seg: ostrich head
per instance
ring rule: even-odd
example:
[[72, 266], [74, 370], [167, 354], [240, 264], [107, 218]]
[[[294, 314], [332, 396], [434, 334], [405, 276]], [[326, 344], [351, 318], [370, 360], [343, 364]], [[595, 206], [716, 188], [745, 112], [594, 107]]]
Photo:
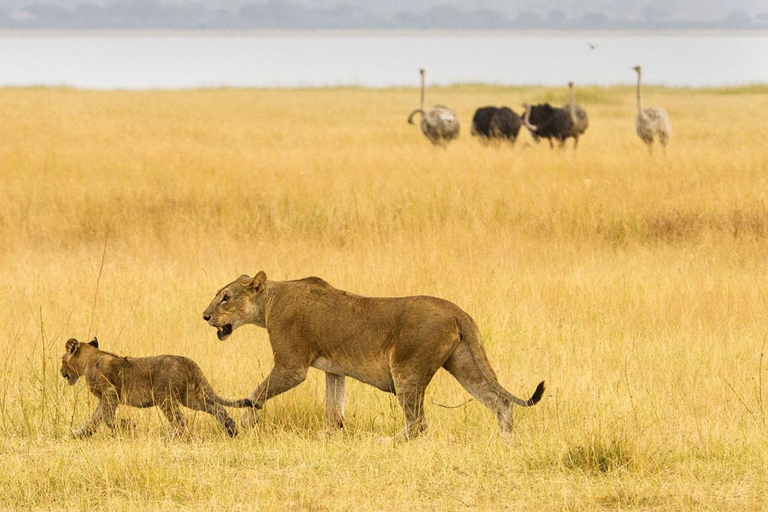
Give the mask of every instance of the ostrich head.
[[643, 73], [642, 72], [642, 69], [640, 65], [633, 67], [633, 71], [634, 70], [639, 74]]

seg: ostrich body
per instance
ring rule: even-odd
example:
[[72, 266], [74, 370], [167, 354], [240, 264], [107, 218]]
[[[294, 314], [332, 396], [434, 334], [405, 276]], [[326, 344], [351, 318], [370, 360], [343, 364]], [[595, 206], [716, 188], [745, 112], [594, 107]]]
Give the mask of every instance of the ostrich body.
[[641, 140], [648, 146], [648, 149], [651, 154], [654, 140], [657, 137], [665, 151], [668, 140], [671, 135], [671, 125], [668, 113], [664, 109], [650, 107], [652, 108], [642, 109], [641, 91], [642, 68], [637, 66], [633, 68], [637, 73], [638, 77], [637, 84], [637, 103], [638, 115], [636, 121], [636, 131]]
[[573, 136], [574, 132], [570, 109], [553, 107], [548, 103], [536, 105], [530, 105], [526, 103], [523, 106], [525, 110], [523, 117], [523, 122], [530, 132], [534, 139], [538, 142], [539, 138], [544, 138], [548, 140], [551, 148], [553, 147], [553, 139], [558, 140], [560, 147], [563, 147], [567, 138]]
[[486, 138], [490, 137], [490, 123], [493, 116], [498, 110], [498, 108], [494, 106], [479, 107], [475, 113], [472, 120], [471, 133], [472, 136], [484, 137]]
[[421, 95], [420, 108], [411, 112], [408, 118], [408, 124], [414, 124], [414, 118], [417, 113], [422, 115], [420, 126], [424, 134], [433, 145], [444, 145], [459, 136], [460, 126], [456, 113], [446, 106], [441, 105], [437, 105], [426, 111], [424, 109], [425, 83], [425, 69], [420, 69], [421, 81]]
[[472, 135], [487, 139], [495, 139], [506, 140], [512, 143], [516, 141], [519, 131], [523, 123], [521, 117], [511, 109], [505, 106], [500, 108], [494, 107], [480, 107], [475, 113], [472, 123]]
[[522, 120], [520, 116], [511, 109], [507, 107], [500, 107], [492, 118], [490, 124], [490, 133], [492, 138], [505, 139], [512, 143], [515, 142], [522, 125]]
[[586, 132], [589, 125], [588, 115], [583, 107], [575, 103], [575, 90], [573, 82], [569, 82], [570, 96], [570, 102], [559, 108], [552, 107], [549, 103], [534, 105], [524, 104], [525, 112], [523, 118], [523, 122], [531, 133], [534, 139], [538, 142], [539, 138], [548, 138], [551, 147], [553, 147], [553, 139], [558, 140], [560, 147], [564, 147], [566, 141], [569, 137], [574, 139], [574, 148], [577, 147], [579, 137]]

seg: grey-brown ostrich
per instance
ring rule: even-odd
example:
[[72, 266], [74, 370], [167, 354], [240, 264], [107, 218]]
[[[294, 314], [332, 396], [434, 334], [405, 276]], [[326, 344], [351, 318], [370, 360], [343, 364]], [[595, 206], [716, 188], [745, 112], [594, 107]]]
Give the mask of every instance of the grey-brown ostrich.
[[583, 107], [575, 102], [575, 89], [574, 82], [569, 82], [568, 84], [570, 92], [570, 102], [567, 106], [572, 124], [574, 143], [574, 148], [577, 148], [579, 136], [585, 133], [589, 125], [589, 121], [587, 113]]
[[408, 124], [414, 124], [413, 118], [419, 112], [422, 116], [420, 126], [424, 134], [432, 144], [444, 146], [450, 141], [458, 137], [460, 129], [460, 125], [456, 113], [447, 107], [438, 104], [427, 111], [424, 110], [425, 87], [425, 70], [420, 68], [421, 82], [421, 95], [420, 108], [415, 110], [408, 116]]
[[671, 125], [668, 113], [664, 109], [651, 107], [643, 110], [641, 98], [641, 91], [642, 69], [640, 65], [633, 68], [637, 73], [637, 104], [638, 114], [636, 120], [636, 132], [641, 139], [648, 147], [649, 153], [652, 153], [654, 139], [657, 138], [665, 151], [667, 143], [671, 135]]

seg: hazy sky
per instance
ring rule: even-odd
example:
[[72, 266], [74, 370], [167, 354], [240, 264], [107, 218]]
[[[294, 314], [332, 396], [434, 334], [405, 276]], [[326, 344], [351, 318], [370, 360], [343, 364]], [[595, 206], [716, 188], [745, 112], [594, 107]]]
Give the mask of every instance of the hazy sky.
[[89, 20], [116, 28], [141, 25], [143, 15], [150, 29], [165, 24], [203, 28], [219, 26], [236, 28], [241, 21], [255, 26], [296, 27], [312, 27], [312, 18], [320, 19], [320, 26], [343, 28], [348, 25], [362, 27], [459, 28], [463, 20], [470, 20], [468, 28], [538, 27], [543, 22], [551, 27], [576, 28], [601, 28], [605, 20], [620, 21], [604, 28], [659, 27], [708, 23], [716, 28], [763, 28], [768, 26], [768, 0], [591, 0], [478, 0], [472, 1], [440, 0], [200, 0], [0, 0], [0, 19], [5, 19], [5, 27], [16, 23], [54, 27], [79, 24], [87, 28]]

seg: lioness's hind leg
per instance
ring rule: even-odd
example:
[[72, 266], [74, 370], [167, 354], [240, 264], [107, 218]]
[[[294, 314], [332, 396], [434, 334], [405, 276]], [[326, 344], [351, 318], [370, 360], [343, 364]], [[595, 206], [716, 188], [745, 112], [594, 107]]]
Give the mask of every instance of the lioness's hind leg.
[[406, 422], [405, 426], [396, 437], [397, 440], [407, 440], [412, 439], [422, 433], [427, 429], [428, 425], [424, 411], [424, 405], [425, 387], [412, 386], [405, 386], [397, 389], [397, 397], [400, 405], [403, 410]]
[[326, 391], [325, 414], [325, 420], [327, 428], [344, 428], [345, 388], [345, 376], [326, 372]]
[[469, 347], [462, 342], [444, 364], [444, 368], [476, 399], [495, 413], [502, 434], [512, 434], [514, 426], [514, 415], [511, 401], [499, 391], [500, 386], [496, 380], [495, 376], [482, 369], [472, 356]]

